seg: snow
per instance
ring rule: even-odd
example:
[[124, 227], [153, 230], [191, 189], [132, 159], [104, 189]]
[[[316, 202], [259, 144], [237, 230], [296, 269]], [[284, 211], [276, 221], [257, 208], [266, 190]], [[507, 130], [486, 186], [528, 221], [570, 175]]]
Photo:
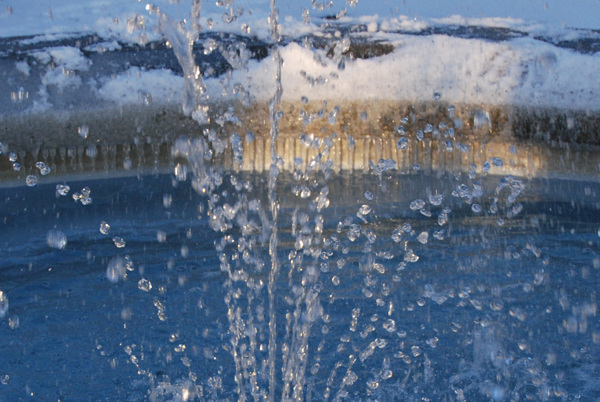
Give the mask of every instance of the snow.
[[[363, 24], [367, 32], [355, 35], [388, 42], [394, 46], [393, 53], [369, 59], [344, 60], [344, 69], [339, 69], [340, 57], [328, 57], [325, 50], [314, 50], [292, 43], [282, 47], [284, 100], [298, 101], [302, 95], [314, 100], [347, 99], [427, 101], [440, 92], [444, 101], [455, 103], [482, 103], [496, 105], [527, 105], [573, 109], [600, 110], [600, 83], [595, 77], [600, 68], [600, 53], [585, 54], [548, 43], [585, 38], [600, 39], [600, 33], [584, 28], [600, 28], [600, 2], [590, 0], [545, 2], [497, 0], [477, 1], [393, 0], [371, 1], [361, 0], [353, 7], [351, 1], [334, 0], [331, 6], [313, 7], [310, 1], [279, 0], [278, 4], [284, 35], [295, 38], [310, 34], [316, 36], [328, 34], [319, 27], [324, 16], [340, 14], [342, 24]], [[22, 0], [11, 4], [4, 1], [6, 12], [0, 14], [0, 37], [30, 36], [20, 41], [21, 45], [32, 45], [90, 34], [103, 38], [100, 42], [83, 48], [87, 52], [118, 52], [127, 43], [141, 44], [162, 39], [156, 16], [147, 11], [146, 3], [132, 0], [59, 1]], [[25, 88], [40, 99], [33, 99], [34, 111], [49, 107], [48, 86], [63, 90], [88, 84], [100, 99], [120, 105], [151, 102], [182, 102], [184, 79], [170, 70], [133, 67], [119, 73], [84, 81], [79, 75], [89, 69], [91, 61], [76, 47], [61, 46], [32, 51], [30, 55], [46, 68], [41, 74], [41, 88]], [[269, 41], [269, 0], [238, 0], [220, 8], [214, 1], [204, 2], [200, 22], [207, 31], [212, 18], [213, 30], [241, 33], [244, 25], [246, 32]], [[253, 60], [226, 79], [217, 76], [206, 81], [211, 99], [222, 99], [224, 90], [231, 94], [233, 85], [241, 83], [254, 100], [264, 101], [273, 95], [275, 67], [272, 57], [259, 61]], [[422, 34], [427, 28], [470, 26], [507, 29], [519, 32], [513, 39], [496, 42], [478, 38], [463, 38], [446, 35]], [[177, 22], [189, 17], [189, 1], [160, 0], [152, 3]], [[26, 61], [17, 61], [14, 68], [27, 78], [31, 70]], [[236, 15], [232, 23], [225, 23], [223, 15], [228, 12]], [[341, 41], [343, 35], [337, 31], [336, 39]]]
[[77, 86], [81, 85], [82, 81], [80, 77], [75, 73], [83, 71], [87, 71], [91, 62], [86, 58], [80, 50], [74, 47], [61, 46], [47, 49], [43, 51], [37, 51], [32, 54], [40, 63], [45, 64], [53, 63], [53, 67], [49, 67], [42, 77], [42, 83], [45, 85], [52, 85], [61, 90], [69, 86]]
[[95, 52], [102, 53], [108, 51], [117, 51], [122, 49], [122, 47], [117, 41], [113, 39], [113, 40], [97, 43], [85, 47], [84, 50], [90, 52]]
[[[600, 57], [579, 54], [528, 38], [499, 43], [470, 39], [455, 38], [442, 35], [425, 36], [404, 36], [396, 43], [397, 47], [393, 53], [373, 59], [347, 61], [345, 70], [339, 70], [335, 62], [326, 58], [325, 51], [316, 51], [317, 59], [312, 51], [297, 44], [290, 44], [281, 50], [283, 61], [282, 82], [284, 90], [283, 100], [298, 101], [302, 95], [312, 100], [336, 99], [389, 100], [431, 101], [435, 92], [441, 93], [443, 100], [455, 103], [484, 103], [498, 105], [517, 104], [566, 108], [583, 108], [599, 110], [600, 83], [593, 78], [600, 67]], [[272, 96], [274, 64], [270, 59], [262, 62], [251, 62], [247, 74], [236, 73], [231, 80], [249, 83], [247, 89], [258, 98], [264, 100]], [[578, 75], [569, 72], [578, 71]]]
[[30, 68], [27, 62], [25, 61], [20, 61], [15, 63], [15, 68], [20, 72], [26, 77], [28, 77], [30, 74]]
[[[346, 61], [345, 70], [338, 69], [336, 62], [327, 58], [324, 50], [314, 51], [293, 43], [281, 48], [281, 55], [284, 61], [282, 70], [283, 100], [297, 102], [304, 95], [311, 100], [388, 100], [431, 101], [434, 93], [440, 93], [444, 101], [455, 103], [479, 103], [495, 105], [523, 105], [572, 109], [600, 110], [600, 82], [594, 79], [595, 72], [600, 70], [600, 57], [580, 54], [529, 38], [521, 38], [506, 42], [496, 43], [483, 40], [455, 38], [443, 35], [417, 36], [404, 35], [396, 41], [396, 50], [390, 54], [373, 59]], [[98, 91], [103, 99], [120, 104], [143, 102], [141, 94], [148, 94], [157, 101], [177, 101], [182, 99], [183, 78], [167, 70], [145, 71], [132, 67], [127, 73], [105, 80]], [[246, 71], [235, 71], [225, 84], [222, 78], [207, 79], [210, 98], [222, 99], [223, 85], [232, 93], [231, 88], [241, 82], [256, 101], [266, 101], [273, 95], [275, 64], [270, 57], [262, 61], [249, 61]]]
[[161, 103], [180, 102], [183, 96], [183, 77], [177, 76], [170, 70], [165, 69], [145, 71], [137, 67], [133, 67], [118, 76], [108, 78], [103, 82], [98, 91], [101, 98], [119, 105], [154, 102]]

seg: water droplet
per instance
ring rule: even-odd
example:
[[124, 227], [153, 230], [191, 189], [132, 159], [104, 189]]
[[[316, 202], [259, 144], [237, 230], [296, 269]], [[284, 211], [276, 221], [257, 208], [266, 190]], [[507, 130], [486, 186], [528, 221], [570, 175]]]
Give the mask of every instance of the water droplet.
[[150, 281], [144, 278], [143, 278], [138, 281], [138, 288], [143, 291], [148, 292], [152, 289], [152, 285]]
[[303, 199], [310, 197], [311, 193], [310, 189], [308, 187], [304, 186], [303, 185], [300, 189], [299, 196]]
[[365, 198], [370, 201], [374, 198], [372, 193], [368, 191], [367, 190], [364, 194]]
[[483, 171], [486, 173], [488, 173], [491, 167], [491, 164], [487, 161], [486, 160], [483, 164]]
[[443, 199], [443, 195], [441, 194], [437, 194], [437, 191], [436, 194], [433, 194], [429, 195], [429, 201], [431, 205], [438, 206], [442, 203]]
[[422, 130], [418, 130], [416, 134], [416, 137], [418, 141], [422, 141], [424, 138], [424, 132]]
[[17, 154], [15, 152], [11, 152], [9, 155], [9, 161], [12, 162], [16, 162], [18, 158]]
[[395, 322], [393, 319], [387, 319], [382, 325], [382, 326], [386, 331], [391, 333], [396, 331], [396, 327]]
[[157, 241], [160, 243], [165, 243], [167, 237], [166, 232], [159, 230], [157, 232]]
[[164, 208], [170, 208], [172, 204], [172, 196], [169, 194], [165, 194], [163, 197], [163, 204]]
[[56, 187], [56, 193], [61, 196], [65, 196], [69, 193], [70, 189], [71, 188], [67, 185], [59, 184]]
[[427, 345], [431, 347], [432, 348], [436, 348], [439, 341], [439, 339], [438, 337], [435, 337], [431, 338], [426, 341]]
[[371, 207], [365, 204], [363, 204], [359, 209], [357, 213], [357, 217], [362, 218], [369, 214], [372, 210]]
[[368, 387], [372, 389], [373, 390], [379, 387], [380, 383], [374, 380], [368, 380], [367, 383]]
[[404, 151], [407, 147], [408, 149], [408, 140], [405, 138], [407, 137], [401, 137], [396, 144], [396, 148], [400, 151]]
[[428, 232], [424, 232], [426, 231], [422, 232], [421, 232], [417, 238], [418, 241], [422, 244], [427, 244], [428, 242], [429, 235]]
[[98, 154], [98, 150], [95, 144], [92, 144], [85, 148], [86, 157], [87, 155], [90, 159], [94, 159], [96, 158]]
[[1, 377], [0, 378], [0, 383], [4, 384], [2, 385], [6, 385], [8, 384], [10, 380], [10, 376], [7, 374]]
[[497, 157], [494, 157], [492, 160], [492, 162], [493, 166], [498, 167], [502, 167], [504, 164], [501, 158]]
[[425, 201], [422, 200], [422, 199], [419, 199], [412, 201], [410, 205], [410, 209], [413, 211], [419, 210], [425, 207]]
[[92, 202], [92, 198], [90, 197], [91, 191], [88, 187], [84, 187], [81, 191], [82, 192], [77, 192], [72, 195], [72, 197], [75, 202], [79, 201], [83, 205], [90, 205]]
[[66, 235], [62, 232], [57, 230], [51, 230], [47, 233], [46, 238], [47, 243], [51, 248], [60, 249], [64, 249], [67, 243], [67, 239]]
[[512, 207], [508, 214], [508, 217], [513, 217], [519, 214], [523, 211], [523, 206], [520, 202]]
[[9, 307], [9, 302], [8, 298], [4, 292], [0, 290], [0, 318], [4, 317], [8, 311]]
[[49, 166], [45, 165], [44, 167], [40, 169], [40, 174], [43, 176], [47, 175], [51, 172], [51, 168]]
[[472, 204], [471, 208], [474, 213], [479, 213], [483, 210], [482, 209], [481, 205], [480, 205], [476, 203]]
[[109, 232], [111, 227], [110, 226], [107, 222], [103, 221], [100, 224], [100, 229], [99, 229], [102, 234], [107, 235]]
[[433, 98], [435, 101], [439, 101], [441, 98], [441, 93], [437, 92], [435, 92], [433, 96]]
[[332, 283], [336, 286], [338, 286], [340, 283], [340, 279], [337, 275], [332, 277]]
[[123, 163], [123, 168], [126, 170], [130, 170], [132, 166], [132, 162], [130, 158], [126, 158]]
[[126, 243], [124, 239], [121, 237], [114, 237], [113, 240], [114, 243], [117, 248], [121, 248], [125, 247]]
[[174, 174], [177, 180], [181, 182], [185, 181], [187, 178], [187, 168], [186, 166], [181, 164], [182, 163], [177, 163], [174, 168]]
[[32, 187], [36, 185], [38, 181], [38, 180], [37, 176], [33, 175], [28, 175], [26, 178], [26, 184], [28, 187]]
[[476, 129], [485, 128], [490, 128], [491, 130], [491, 123], [489, 113], [482, 110], [478, 110], [475, 114], [473, 118], [473, 124]]
[[233, 155], [235, 160], [238, 165], [241, 165], [243, 162], [243, 156], [244, 152], [243, 143], [241, 139], [237, 133], [233, 133], [230, 137], [230, 141]]
[[327, 119], [329, 124], [331, 125], [335, 125], [337, 122], [337, 114], [335, 111], [331, 111], [333, 112], [330, 112]]
[[404, 261], [407, 262], [414, 263], [418, 261], [419, 260], [419, 256], [414, 253], [413, 250], [409, 249], [410, 250], [407, 250], [404, 256]]
[[20, 324], [20, 320], [18, 316], [14, 316], [9, 318], [9, 327], [13, 330], [14, 330], [18, 329]]
[[78, 127], [78, 135], [82, 138], [86, 140], [89, 134], [89, 127], [85, 125], [83, 125]]
[[12, 167], [14, 171], [18, 171], [17, 172], [21, 170], [21, 165], [19, 163], [15, 162], [16, 163], [13, 163]]
[[107, 278], [110, 282], [115, 283], [125, 279], [127, 274], [127, 264], [125, 259], [121, 257], [117, 256], [118, 257], [114, 257], [109, 261], [106, 273]]
[[189, 255], [189, 247], [185, 245], [183, 245], [180, 249], [180, 254], [183, 258], [187, 258]]

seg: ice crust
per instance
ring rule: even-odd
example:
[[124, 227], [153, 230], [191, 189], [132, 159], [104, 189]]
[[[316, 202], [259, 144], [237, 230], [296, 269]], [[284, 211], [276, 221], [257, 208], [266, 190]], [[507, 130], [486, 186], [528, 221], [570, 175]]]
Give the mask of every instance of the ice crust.
[[[445, 102], [499, 105], [516, 105], [570, 109], [600, 110], [600, 82], [594, 78], [600, 67], [600, 56], [582, 54], [528, 38], [521, 38], [499, 43], [484, 40], [455, 38], [443, 35], [420, 36], [398, 35], [393, 41], [395, 49], [392, 53], [368, 59], [346, 60], [344, 70], [340, 69], [337, 62], [327, 57], [326, 50], [309, 49], [293, 42], [280, 50], [284, 61], [282, 73], [283, 101], [299, 101], [303, 95], [312, 100], [374, 100], [431, 101], [437, 92]], [[184, 78], [167, 69], [148, 70], [132, 67], [125, 72], [99, 80], [95, 87], [101, 99], [121, 105], [146, 102], [150, 99], [155, 102], [180, 102], [183, 95]], [[235, 71], [230, 76], [206, 79], [210, 99], [235, 98], [233, 87], [240, 83], [251, 96], [252, 101], [267, 101], [272, 95], [272, 81], [275, 65], [271, 57], [258, 61], [250, 59], [245, 70]], [[86, 64], [77, 60], [81, 56], [73, 50], [72, 57], [46, 73], [43, 84], [61, 87], [82, 83], [60, 73], [62, 66], [76, 66], [75, 70], [85, 68]]]
[[[479, 1], [447, 2], [442, 6], [433, 1], [377, 2], [359, 1], [356, 7], [350, 7], [345, 2], [335, 1], [333, 7], [320, 10], [288, 0], [278, 2], [284, 34], [289, 43], [281, 47], [284, 101], [299, 101], [303, 95], [312, 100], [372, 100], [429, 101], [439, 92], [443, 101], [454, 103], [548, 107], [561, 109], [600, 110], [600, 82], [595, 78], [600, 68], [600, 52], [579, 51], [556, 45], [562, 41], [600, 40], [599, 31], [584, 28], [600, 26], [600, 21], [587, 18], [600, 6], [598, 2], [582, 1], [567, 10], [562, 2], [543, 8], [531, 1], [519, 8], [502, 1], [488, 1], [484, 10]], [[63, 40], [85, 34], [96, 35], [102, 40], [88, 47], [54, 46], [30, 51], [28, 60], [15, 60], [15, 69], [26, 79], [32, 70], [31, 61], [44, 66], [39, 85], [25, 88], [33, 104], [26, 111], [41, 112], [54, 108], [52, 96], [81, 89], [103, 102], [119, 106], [144, 103], [182, 103], [184, 79], [171, 69], [152, 66], [134, 66], [102, 76], [86, 74], [92, 64], [90, 53], [121, 52], [123, 46], [144, 44], [161, 40], [155, 16], [145, 10], [145, 3], [113, 0], [89, 2], [64, 1], [49, 7], [41, 0], [13, 3], [0, 18], [0, 38], [30, 35], [19, 42], [21, 47]], [[275, 64], [270, 56], [260, 60], [243, 60], [241, 67], [230, 74], [205, 79], [210, 100], [223, 100], [242, 95], [253, 101], [264, 101], [272, 97]], [[213, 20], [215, 31], [248, 35], [257, 40], [269, 41], [267, 17], [269, 1], [235, 1], [235, 8], [217, 7], [214, 2], [204, 2], [201, 21], [207, 31], [208, 18]], [[355, 59], [335, 53], [335, 48], [315, 49], [301, 44], [301, 38], [331, 36], [326, 42], [337, 47], [348, 34], [335, 28], [337, 23], [348, 28], [359, 23], [365, 32], [353, 34], [351, 41], [363, 39], [393, 46], [392, 53], [366, 59]], [[189, 3], [165, 1], [153, 2], [174, 20], [183, 19], [189, 15]], [[487, 29], [507, 37], [501, 40], [441, 33], [453, 29]], [[323, 29], [324, 16], [337, 14], [339, 19]], [[224, 23], [223, 13], [229, 11], [238, 13], [231, 24]], [[348, 10], [345, 16], [339, 13], [343, 6]], [[308, 10], [306, 19], [302, 19], [302, 10]]]

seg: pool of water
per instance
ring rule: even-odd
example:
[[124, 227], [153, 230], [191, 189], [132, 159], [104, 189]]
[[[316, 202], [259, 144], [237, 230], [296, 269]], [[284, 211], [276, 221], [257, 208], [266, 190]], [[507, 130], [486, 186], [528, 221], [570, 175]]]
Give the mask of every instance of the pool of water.
[[[501, 175], [365, 173], [313, 174], [281, 173], [275, 190], [279, 208], [276, 232], [272, 225], [267, 174], [218, 172], [222, 181], [208, 196], [193, 190], [190, 180], [169, 172], [142, 172], [128, 177], [83, 176], [67, 183], [71, 192], [61, 197], [54, 182], [0, 189], [0, 249], [0, 281], [3, 293], [0, 356], [1, 400], [144, 400], [235, 400], [268, 398], [318, 400], [594, 400], [599, 398], [600, 336], [596, 296], [600, 278], [600, 184], [594, 180], [552, 179], [523, 179]], [[86, 205], [72, 196], [87, 187], [92, 201]], [[271, 278], [274, 260], [278, 273]]]

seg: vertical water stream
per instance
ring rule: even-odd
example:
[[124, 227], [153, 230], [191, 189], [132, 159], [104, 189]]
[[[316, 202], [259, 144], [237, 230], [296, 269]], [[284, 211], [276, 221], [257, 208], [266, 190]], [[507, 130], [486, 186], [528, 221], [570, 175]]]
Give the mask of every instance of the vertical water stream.
[[272, 218], [271, 233], [269, 243], [269, 255], [271, 259], [271, 269], [269, 275], [268, 291], [270, 316], [269, 321], [269, 400], [275, 400], [277, 340], [277, 321], [275, 295], [277, 278], [280, 268], [277, 252], [278, 244], [278, 222], [279, 206], [277, 198], [277, 178], [279, 174], [279, 167], [280, 163], [276, 148], [277, 139], [279, 134], [279, 128], [278, 124], [279, 114], [278, 108], [280, 103], [283, 90], [281, 80], [281, 69], [283, 61], [280, 54], [278, 46], [280, 38], [278, 20], [279, 16], [275, 0], [270, 1], [271, 12], [269, 19], [272, 39], [276, 47], [273, 56], [276, 64], [275, 87], [275, 93], [269, 103], [270, 133], [270, 142], [271, 164], [269, 173], [268, 196]]

